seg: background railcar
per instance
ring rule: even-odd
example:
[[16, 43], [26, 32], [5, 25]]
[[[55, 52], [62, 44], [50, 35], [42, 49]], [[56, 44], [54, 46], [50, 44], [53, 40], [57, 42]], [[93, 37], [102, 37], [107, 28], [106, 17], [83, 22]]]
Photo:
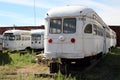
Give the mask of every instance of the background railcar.
[[31, 30], [31, 48], [34, 49], [44, 49], [44, 30], [42, 29], [37, 29], [35, 30]]
[[23, 50], [27, 48], [30, 48], [31, 44], [31, 40], [30, 31], [24, 30], [8, 30], [3, 33], [4, 43], [3, 47], [8, 50], [13, 51], [19, 50]]

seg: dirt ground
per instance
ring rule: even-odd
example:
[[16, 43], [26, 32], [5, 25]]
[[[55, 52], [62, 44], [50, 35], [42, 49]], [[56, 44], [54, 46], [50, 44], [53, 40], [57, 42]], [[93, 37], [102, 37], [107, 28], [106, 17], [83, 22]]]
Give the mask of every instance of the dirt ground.
[[43, 64], [36, 64], [38, 63], [34, 64], [33, 66], [26, 66], [19, 69], [17, 69], [17, 74], [22, 74], [23, 77], [27, 77], [30, 73], [31, 75], [38, 74], [49, 74], [49, 67], [47, 65]]

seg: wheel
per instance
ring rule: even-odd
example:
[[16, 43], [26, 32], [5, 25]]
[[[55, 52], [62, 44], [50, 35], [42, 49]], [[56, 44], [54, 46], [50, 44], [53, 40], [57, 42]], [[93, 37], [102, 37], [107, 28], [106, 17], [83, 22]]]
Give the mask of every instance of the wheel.
[[59, 66], [60, 64], [56, 62], [52, 62], [51, 64], [50, 62], [50, 73], [57, 73], [59, 70]]
[[61, 64], [60, 67], [60, 72], [63, 74], [68, 74], [69, 72], [69, 68], [68, 64]]

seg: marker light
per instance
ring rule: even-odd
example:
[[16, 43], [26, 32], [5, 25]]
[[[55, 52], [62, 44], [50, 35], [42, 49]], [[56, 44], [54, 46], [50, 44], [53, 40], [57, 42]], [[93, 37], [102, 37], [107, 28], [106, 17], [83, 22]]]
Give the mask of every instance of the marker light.
[[71, 42], [74, 43], [75, 43], [75, 38], [71, 38]]
[[82, 11], [79, 12], [82, 13]]
[[51, 38], [47, 40], [49, 41], [47, 42], [52, 43], [53, 40]]

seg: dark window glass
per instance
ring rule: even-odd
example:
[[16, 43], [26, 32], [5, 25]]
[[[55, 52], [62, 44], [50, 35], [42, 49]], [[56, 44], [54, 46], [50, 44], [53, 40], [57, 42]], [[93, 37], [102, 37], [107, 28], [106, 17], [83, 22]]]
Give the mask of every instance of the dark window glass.
[[63, 27], [63, 33], [75, 33], [76, 31], [76, 19], [74, 18], [66, 18], [65, 20], [64, 18]]
[[15, 36], [16, 40], [21, 40], [21, 36], [19, 35], [17, 35]]
[[32, 34], [32, 38], [31, 36], [32, 40], [41, 40], [41, 35], [39, 34]]
[[15, 35], [14, 37], [13, 33], [5, 33], [4, 36], [5, 41], [6, 40], [11, 40], [9, 41], [14, 40], [15, 40]]
[[51, 19], [50, 22], [50, 27], [49, 32], [52, 34], [57, 34], [61, 33], [62, 21], [62, 19]]
[[84, 32], [87, 33], [92, 33], [92, 26], [93, 25], [89, 24], [85, 27]]

